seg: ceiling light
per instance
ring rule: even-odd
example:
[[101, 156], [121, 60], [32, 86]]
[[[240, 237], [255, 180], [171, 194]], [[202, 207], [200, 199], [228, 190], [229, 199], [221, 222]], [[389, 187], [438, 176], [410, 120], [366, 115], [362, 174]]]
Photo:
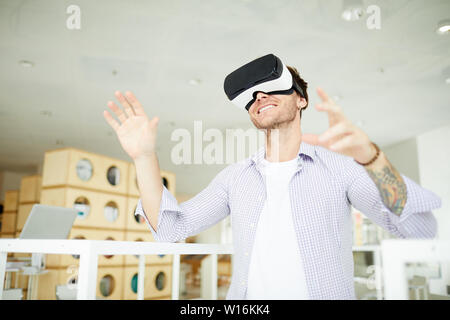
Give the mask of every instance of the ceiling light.
[[450, 19], [446, 19], [448, 20], [443, 20], [438, 23], [438, 27], [436, 31], [439, 35], [450, 34]]
[[343, 3], [343, 11], [341, 15], [342, 19], [346, 21], [356, 21], [361, 19], [364, 14], [363, 4], [362, 4], [361, 0], [344, 0]]
[[19, 63], [22, 67], [27, 67], [25, 68], [33, 67], [34, 65], [34, 63], [30, 61], [26, 60], [20, 60]]
[[192, 79], [187, 82], [191, 85], [195, 85], [193, 86], [198, 85], [201, 83], [201, 80], [199, 79]]

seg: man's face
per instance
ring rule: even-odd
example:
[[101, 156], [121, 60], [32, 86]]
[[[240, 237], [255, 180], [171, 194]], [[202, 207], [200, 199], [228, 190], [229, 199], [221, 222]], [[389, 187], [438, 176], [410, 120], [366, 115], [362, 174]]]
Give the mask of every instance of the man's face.
[[249, 109], [249, 114], [252, 121], [256, 128], [261, 129], [271, 129], [278, 128], [280, 124], [287, 123], [294, 121], [299, 114], [298, 105], [300, 99], [296, 92], [289, 95], [269, 95], [262, 92], [258, 92], [255, 101]]

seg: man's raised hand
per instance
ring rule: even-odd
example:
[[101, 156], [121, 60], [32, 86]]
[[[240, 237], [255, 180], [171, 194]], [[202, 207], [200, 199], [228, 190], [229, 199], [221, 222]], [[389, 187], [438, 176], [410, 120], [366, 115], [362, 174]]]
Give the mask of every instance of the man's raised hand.
[[156, 146], [157, 126], [160, 119], [156, 116], [152, 119], [147, 116], [141, 104], [136, 98], [132, 92], [128, 91], [123, 95], [120, 91], [116, 91], [115, 96], [123, 107], [123, 109], [116, 105], [113, 101], [109, 101], [107, 105], [117, 117], [118, 121], [105, 109], [103, 113], [106, 120], [116, 133], [123, 148], [130, 157], [134, 160], [141, 157], [152, 156], [155, 152]]

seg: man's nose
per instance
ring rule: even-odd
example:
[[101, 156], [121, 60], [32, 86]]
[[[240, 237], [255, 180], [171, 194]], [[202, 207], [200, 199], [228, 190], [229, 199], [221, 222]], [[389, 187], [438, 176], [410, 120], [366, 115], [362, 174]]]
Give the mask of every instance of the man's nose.
[[269, 95], [263, 92], [257, 92], [256, 95], [256, 100], [258, 100], [258, 101], [262, 99], [263, 98], [267, 98], [268, 96]]

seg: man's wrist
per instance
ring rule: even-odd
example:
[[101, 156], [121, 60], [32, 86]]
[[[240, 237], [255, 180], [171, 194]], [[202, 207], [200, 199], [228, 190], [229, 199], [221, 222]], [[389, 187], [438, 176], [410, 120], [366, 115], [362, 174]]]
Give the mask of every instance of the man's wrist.
[[157, 159], [156, 152], [151, 152], [153, 153], [142, 155], [141, 155], [133, 159], [133, 163], [134, 162], [136, 166], [143, 164], [148, 164], [148, 163]]

